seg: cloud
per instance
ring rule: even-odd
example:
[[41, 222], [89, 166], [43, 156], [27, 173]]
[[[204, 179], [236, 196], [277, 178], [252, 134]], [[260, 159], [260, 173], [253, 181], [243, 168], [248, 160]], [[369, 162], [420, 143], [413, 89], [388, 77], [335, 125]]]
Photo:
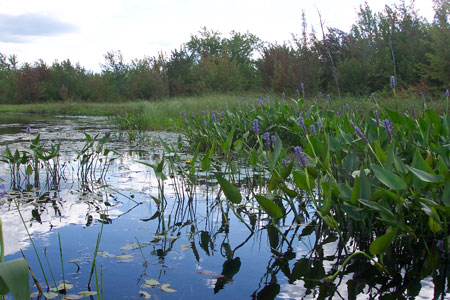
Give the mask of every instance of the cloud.
[[32, 37], [56, 36], [77, 31], [79, 29], [74, 25], [49, 16], [35, 13], [28, 13], [26, 14], [16, 15], [0, 14], [0, 42], [13, 42], [18, 43], [27, 41]]

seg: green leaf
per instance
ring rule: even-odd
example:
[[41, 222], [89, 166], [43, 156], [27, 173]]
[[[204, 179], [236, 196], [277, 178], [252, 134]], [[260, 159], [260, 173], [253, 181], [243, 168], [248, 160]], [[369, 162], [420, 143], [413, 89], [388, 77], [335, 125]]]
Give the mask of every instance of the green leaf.
[[275, 168], [276, 164], [279, 159], [281, 153], [282, 147], [282, 143], [281, 139], [277, 136], [276, 137], [275, 144], [274, 148], [273, 155], [270, 165], [270, 169], [272, 170]]
[[450, 182], [446, 182], [444, 190], [442, 196], [442, 201], [445, 206], [450, 207]]
[[227, 199], [233, 203], [238, 204], [242, 201], [242, 197], [238, 189], [231, 183], [218, 174], [215, 175], [215, 176]]
[[362, 204], [375, 210], [381, 213], [384, 213], [390, 216], [390, 217], [394, 217], [394, 214], [388, 208], [377, 202], [369, 200], [363, 199], [358, 199], [358, 201]]
[[404, 180], [394, 173], [379, 166], [371, 163], [371, 167], [374, 172], [375, 177], [381, 182], [390, 188], [394, 190], [406, 190], [407, 186]]
[[309, 173], [304, 173], [300, 171], [293, 171], [293, 176], [295, 184], [301, 189], [304, 190], [310, 191], [314, 189], [315, 187], [315, 181], [313, 180], [307, 175]]
[[27, 262], [23, 259], [17, 259], [6, 262], [0, 264], [0, 279], [1, 287], [0, 291], [4, 292], [3, 287], [7, 287], [6, 288], [13, 296], [15, 300], [30, 300], [29, 274]]
[[228, 134], [226, 139], [224, 143], [222, 145], [222, 149], [224, 153], [228, 153], [231, 147], [234, 134], [234, 132], [235, 128], [233, 126], [232, 128]]
[[443, 181], [444, 179], [444, 177], [440, 175], [436, 175], [428, 173], [428, 172], [417, 169], [408, 165], [406, 165], [406, 168], [413, 173], [416, 177], [425, 182], [432, 182], [439, 183]]
[[389, 227], [384, 235], [381, 236], [374, 240], [371, 244], [369, 248], [370, 253], [373, 255], [382, 254], [391, 243], [395, 237], [397, 232], [397, 231]]
[[260, 205], [263, 210], [270, 216], [274, 218], [280, 218], [284, 215], [283, 214], [281, 210], [280, 207], [271, 200], [264, 196], [260, 195], [255, 195], [255, 197], [257, 201]]

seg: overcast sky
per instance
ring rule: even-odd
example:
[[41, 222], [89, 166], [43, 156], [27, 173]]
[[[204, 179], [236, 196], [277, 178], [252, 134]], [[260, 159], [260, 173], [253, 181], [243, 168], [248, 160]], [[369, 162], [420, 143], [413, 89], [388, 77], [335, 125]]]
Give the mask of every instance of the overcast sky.
[[[353, 0], [220, 0], [80, 0], [5, 0], [0, 2], [0, 52], [7, 55], [16, 54], [20, 62], [33, 62], [41, 58], [50, 65], [55, 59], [61, 61], [68, 58], [74, 63], [78, 62], [87, 69], [99, 71], [105, 52], [120, 49], [126, 61], [147, 56], [156, 56], [160, 50], [167, 53], [186, 42], [204, 26], [222, 33], [226, 37], [231, 30], [253, 33], [264, 41], [281, 43], [291, 40], [291, 33], [301, 33], [301, 12], [305, 11], [309, 32], [312, 27], [319, 30], [317, 10], [321, 12], [325, 25], [347, 31], [355, 21], [359, 7], [365, 1]], [[433, 17], [432, 0], [415, 0], [415, 7], [421, 15], [431, 21]], [[386, 1], [368, 0], [369, 6], [376, 12], [381, 11], [386, 3], [390, 5], [399, 1]]]

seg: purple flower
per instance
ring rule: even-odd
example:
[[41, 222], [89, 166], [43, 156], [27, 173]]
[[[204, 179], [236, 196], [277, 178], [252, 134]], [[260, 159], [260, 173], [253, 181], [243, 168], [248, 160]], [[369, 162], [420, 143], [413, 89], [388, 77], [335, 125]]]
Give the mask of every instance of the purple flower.
[[382, 121], [382, 124], [385, 128], [389, 140], [393, 140], [392, 139], [393, 123], [388, 119], [386, 119]]
[[312, 134], [316, 134], [316, 130], [314, 125], [310, 125], [310, 133]]
[[373, 91], [370, 95], [370, 99], [374, 101], [375, 101], [375, 97]]
[[211, 114], [211, 118], [212, 122], [216, 122], [216, 113], [213, 111]]
[[202, 115], [206, 115], [206, 111], [204, 110], [202, 110], [201, 113]]
[[349, 105], [347, 102], [345, 105], [345, 111], [348, 112], [349, 112]]
[[208, 126], [207, 125], [207, 122], [204, 118], [203, 123], [204, 127]]
[[323, 94], [321, 90], [319, 93], [320, 98], [322, 98]]
[[185, 113], [183, 113], [184, 118], [187, 119], [187, 114]]
[[296, 116], [298, 116], [298, 112], [299, 113], [297, 109], [295, 109], [294, 114]]
[[182, 112], [180, 110], [179, 114], [180, 118], [182, 116]]
[[396, 87], [396, 80], [395, 76], [391, 76], [390, 79], [390, 84], [393, 89], [397, 88]]
[[376, 110], [373, 112], [376, 122], [378, 128], [380, 123], [379, 121], [380, 121], [379, 119], [378, 110]]
[[303, 152], [301, 147], [299, 146], [298, 146], [294, 148], [294, 152], [297, 159], [301, 164], [304, 167], [308, 166], [307, 165], [306, 155]]
[[265, 144], [267, 150], [270, 150], [271, 143], [270, 134], [269, 132], [265, 132], [264, 134]]
[[287, 163], [286, 159], [282, 159], [282, 165], [285, 169], [287, 167]]
[[303, 117], [300, 116], [298, 119], [298, 122], [303, 131], [306, 136], [307, 134], [307, 129], [305, 125]]
[[449, 95], [449, 91], [447, 88], [445, 92], [445, 97], [449, 98], [450, 94]]
[[300, 97], [299, 89], [296, 89], [296, 93], [298, 98]]
[[337, 116], [339, 117], [342, 113], [342, 111], [340, 108], [337, 112]]
[[323, 125], [322, 120], [321, 122], [320, 120], [316, 122], [317, 126], [319, 129], [323, 127]]
[[362, 132], [360, 128], [358, 127], [356, 127], [355, 130], [355, 135], [356, 135], [362, 139], [364, 139], [362, 140], [366, 143], [370, 142], [368, 140]]
[[248, 126], [247, 125], [247, 123], [245, 119], [243, 122], [244, 127]]
[[329, 108], [329, 101], [327, 101], [326, 104], [326, 110], [330, 109]]
[[331, 95], [329, 94], [327, 94], [327, 98], [330, 102], [331, 100]]
[[284, 100], [286, 96], [284, 91], [283, 93], [282, 91], [282, 99]]
[[26, 130], [27, 133], [30, 133], [31, 129], [29, 125], [27, 125]]
[[225, 110], [228, 111], [229, 107], [228, 102], [225, 107]]
[[301, 82], [301, 88], [303, 92], [305, 88], [304, 85], [304, 84], [305, 83]]
[[258, 119], [254, 119], [252, 125], [253, 130], [255, 134], [255, 135], [259, 135], [259, 130]]
[[274, 135], [272, 135], [271, 138], [272, 147], [275, 148], [276, 138], [276, 136]]
[[250, 97], [249, 102], [251, 104], [253, 104], [253, 101]]

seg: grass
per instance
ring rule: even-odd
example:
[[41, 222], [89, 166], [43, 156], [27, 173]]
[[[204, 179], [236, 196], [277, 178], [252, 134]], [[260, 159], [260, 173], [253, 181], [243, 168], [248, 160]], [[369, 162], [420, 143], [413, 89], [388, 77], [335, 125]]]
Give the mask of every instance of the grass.
[[[188, 115], [197, 114], [202, 110], [220, 110], [224, 108], [226, 104], [233, 105], [241, 98], [241, 95], [225, 94], [211, 94], [207, 95], [186, 97], [179, 97], [158, 101], [141, 101], [98, 103], [66, 101], [68, 102], [53, 102], [34, 104], [8, 105], [0, 105], [0, 112], [19, 113], [29, 113], [53, 115], [73, 115], [96, 116], [112, 116], [129, 113], [137, 114], [141, 114], [144, 120], [146, 130], [176, 130], [176, 120], [180, 113], [185, 113]], [[307, 103], [316, 104], [324, 108], [329, 101], [329, 108], [336, 111], [343, 108], [347, 102], [352, 108], [358, 106], [359, 113], [366, 116], [371, 111], [376, 109], [375, 102], [368, 97], [364, 97], [358, 98], [354, 97], [334, 98], [330, 101], [325, 96], [317, 99], [307, 99]], [[413, 105], [417, 114], [420, 114], [422, 110], [422, 102], [419, 96], [403, 95], [398, 99], [399, 111], [411, 113], [411, 106]], [[437, 112], [443, 112], [445, 109], [445, 99], [427, 100], [425, 102], [426, 108], [431, 109]], [[395, 105], [395, 101], [391, 98], [376, 97], [374, 98], [382, 105], [394, 109]], [[245, 100], [251, 98], [255, 99], [261, 95], [264, 99], [267, 96], [256, 93], [244, 95]], [[280, 98], [280, 95], [269, 94], [271, 99]]]

